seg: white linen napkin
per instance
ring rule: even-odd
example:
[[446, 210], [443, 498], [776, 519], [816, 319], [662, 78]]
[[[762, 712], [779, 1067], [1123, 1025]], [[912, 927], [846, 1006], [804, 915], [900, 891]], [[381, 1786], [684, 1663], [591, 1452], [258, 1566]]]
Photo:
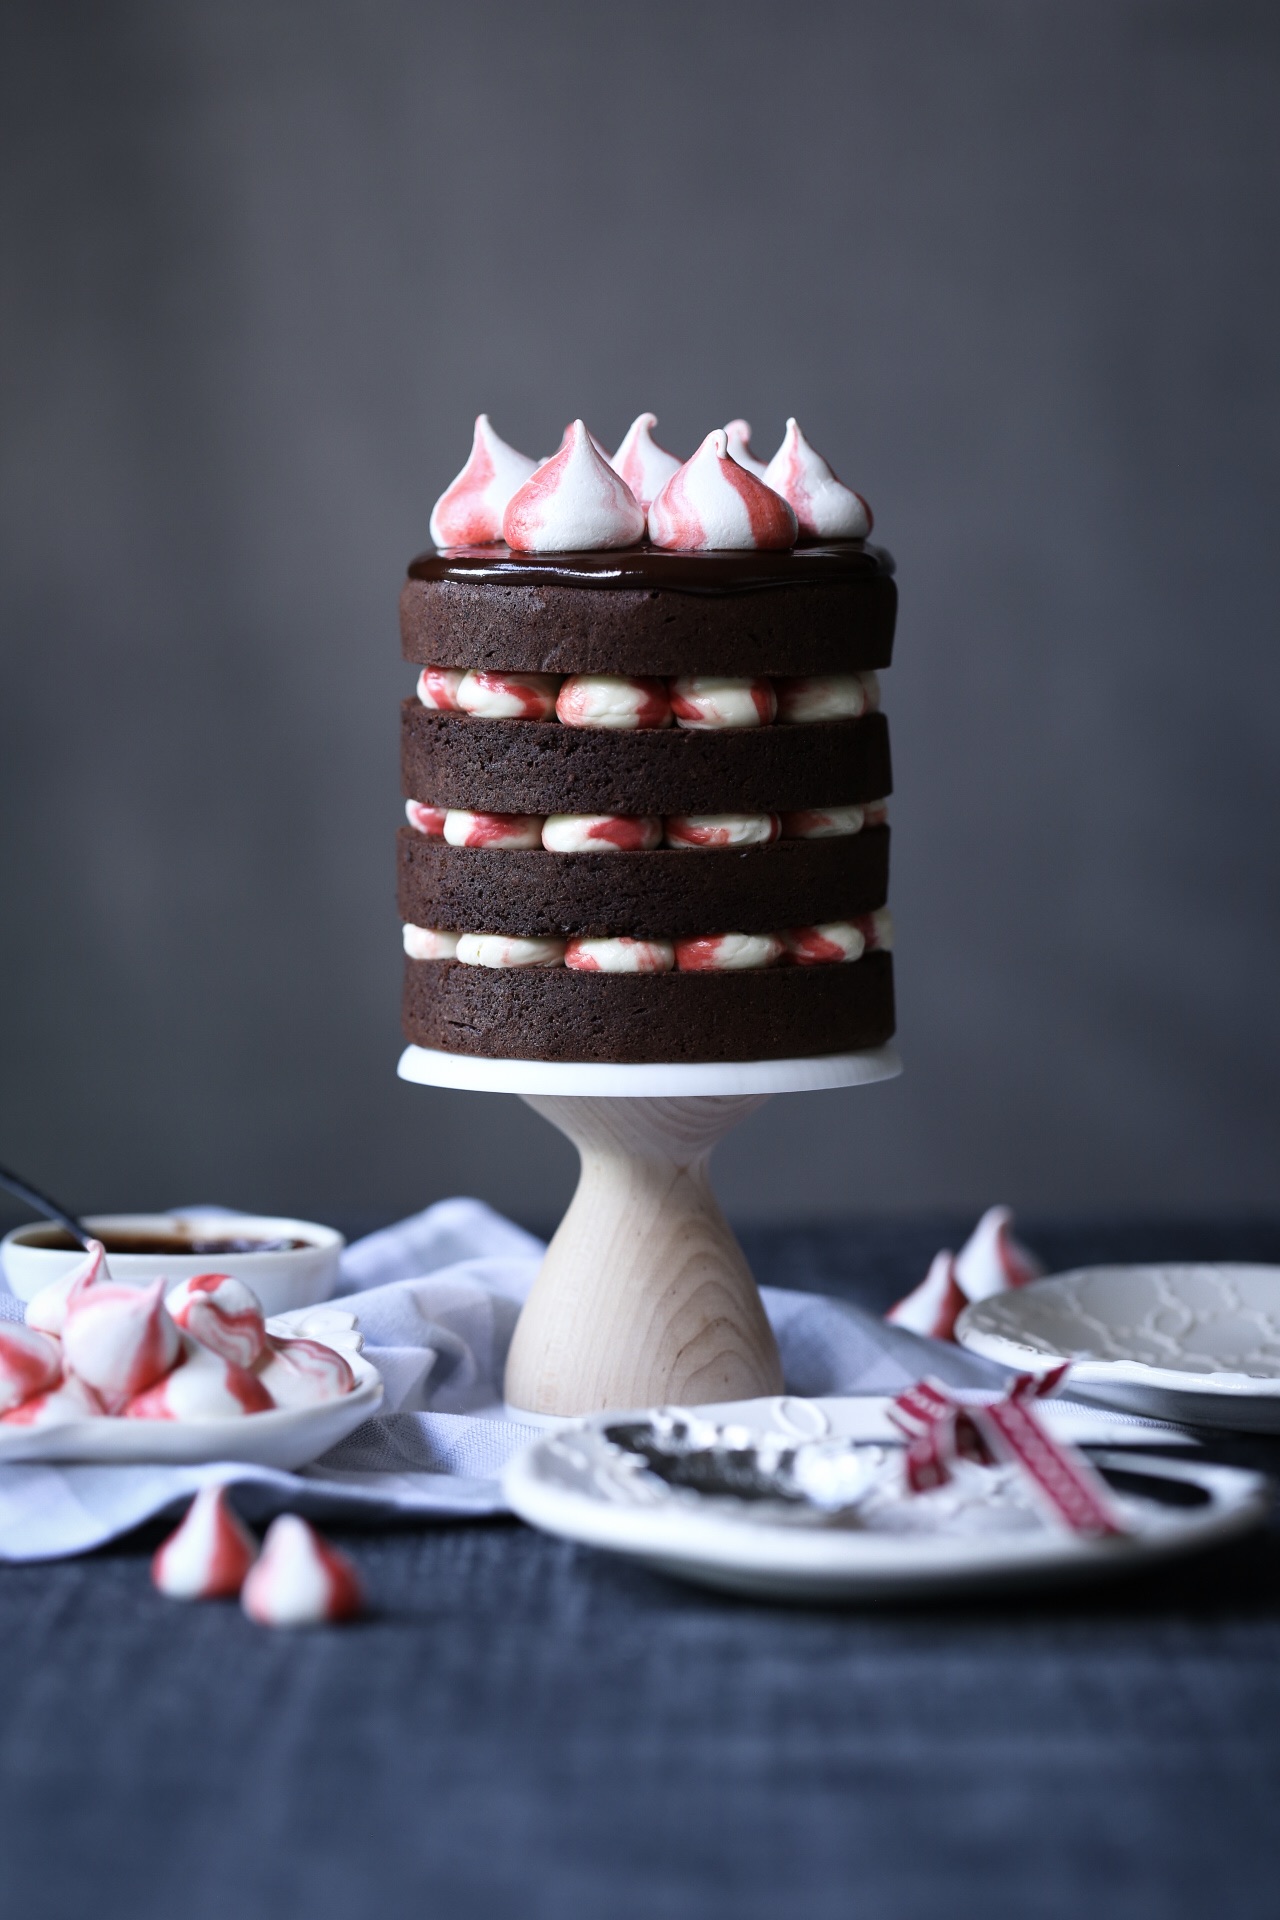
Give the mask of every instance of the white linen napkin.
[[[294, 1473], [223, 1461], [194, 1467], [0, 1465], [0, 1561], [57, 1558], [90, 1550], [157, 1515], [179, 1511], [194, 1491], [208, 1482], [235, 1484], [237, 1507], [252, 1521], [289, 1509], [323, 1521], [372, 1523], [488, 1515], [505, 1511], [498, 1477], [508, 1458], [540, 1429], [508, 1416], [502, 1402], [502, 1376], [511, 1332], [544, 1250], [542, 1243], [477, 1200], [455, 1197], [350, 1246], [342, 1256], [340, 1304], [357, 1314], [367, 1356], [385, 1381], [384, 1411], [308, 1467]], [[893, 1395], [926, 1373], [955, 1387], [997, 1382], [1004, 1371], [954, 1346], [920, 1337], [827, 1296], [765, 1288], [762, 1297], [781, 1349], [787, 1390], [806, 1397], [835, 1394]], [[11, 1294], [0, 1293], [0, 1318], [21, 1318], [22, 1306]]]

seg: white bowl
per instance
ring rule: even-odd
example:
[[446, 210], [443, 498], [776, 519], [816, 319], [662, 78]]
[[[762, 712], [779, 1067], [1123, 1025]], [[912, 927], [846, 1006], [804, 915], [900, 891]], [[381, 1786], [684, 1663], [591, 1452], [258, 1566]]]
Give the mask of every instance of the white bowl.
[[[234, 1275], [251, 1287], [268, 1316], [325, 1301], [334, 1290], [344, 1238], [330, 1227], [291, 1218], [193, 1210], [185, 1213], [87, 1216], [83, 1224], [94, 1234], [156, 1235], [213, 1238], [295, 1239], [307, 1243], [299, 1248], [264, 1252], [165, 1254], [107, 1253], [107, 1263], [113, 1281], [142, 1285], [162, 1276], [174, 1282], [212, 1270]], [[59, 1230], [39, 1221], [11, 1231], [0, 1244], [0, 1259], [9, 1288], [24, 1302], [83, 1259], [83, 1253], [39, 1245], [41, 1238]]]

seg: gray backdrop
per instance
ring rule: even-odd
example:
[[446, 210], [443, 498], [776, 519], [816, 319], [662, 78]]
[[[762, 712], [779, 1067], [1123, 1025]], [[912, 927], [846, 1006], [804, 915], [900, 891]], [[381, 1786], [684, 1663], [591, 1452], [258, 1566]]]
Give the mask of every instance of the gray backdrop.
[[430, 1093], [397, 1084], [399, 940], [392, 899], [398, 697], [397, 587], [483, 406], [515, 445], [542, 454], [575, 412], [611, 443], [648, 406], [676, 451], [741, 411], [771, 450], [790, 411], [872, 505], [901, 571], [899, 662], [885, 680], [897, 769], [894, 888], [905, 1078], [894, 1087], [773, 1102], [721, 1151], [720, 1189], [742, 1216], [809, 1215], [862, 1206], [1253, 1207], [1273, 1202], [1278, 1149], [1276, 476], [1280, 10], [1264, 4], [941, 0], [868, 4], [433, 5], [117, 2], [4, 8], [3, 862], [0, 1153], [83, 1205], [146, 1205], [206, 1196], [315, 1214], [389, 1214], [463, 1188], [544, 1220], [569, 1191], [570, 1152], [514, 1099]]

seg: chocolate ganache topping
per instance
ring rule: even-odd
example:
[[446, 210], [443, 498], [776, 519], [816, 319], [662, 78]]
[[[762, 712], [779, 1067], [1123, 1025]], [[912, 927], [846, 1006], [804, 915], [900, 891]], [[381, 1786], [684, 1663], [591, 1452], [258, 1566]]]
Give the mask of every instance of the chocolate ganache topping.
[[416, 581], [517, 586], [560, 585], [602, 590], [646, 590], [717, 595], [796, 585], [831, 584], [894, 574], [894, 561], [886, 549], [868, 542], [845, 542], [776, 551], [757, 549], [698, 551], [661, 550], [644, 544], [619, 549], [566, 553], [515, 553], [503, 545], [462, 546], [423, 552], [408, 566], [409, 577]]

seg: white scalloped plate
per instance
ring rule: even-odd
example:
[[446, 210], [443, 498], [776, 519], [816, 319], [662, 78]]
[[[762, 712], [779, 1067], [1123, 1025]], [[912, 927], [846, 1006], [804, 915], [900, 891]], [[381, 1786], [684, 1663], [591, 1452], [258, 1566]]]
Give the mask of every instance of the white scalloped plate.
[[[860, 1602], [957, 1597], [982, 1590], [1049, 1586], [1125, 1573], [1225, 1541], [1260, 1524], [1269, 1508], [1266, 1481], [1258, 1474], [1187, 1459], [1172, 1460], [1128, 1453], [1093, 1454], [1097, 1464], [1199, 1492], [1203, 1503], [1190, 1507], [1128, 1496], [1121, 1503], [1134, 1531], [1120, 1539], [1090, 1540], [1047, 1525], [993, 1530], [972, 1494], [936, 1509], [937, 1522], [912, 1514], [908, 1530], [879, 1530], [826, 1517], [782, 1512], [774, 1502], [729, 1500], [669, 1487], [605, 1440], [602, 1429], [652, 1417], [648, 1413], [604, 1413], [538, 1438], [510, 1462], [502, 1478], [507, 1502], [529, 1525], [701, 1585], [774, 1599]], [[866, 1422], [856, 1401], [782, 1399], [688, 1410], [691, 1418], [743, 1429], [752, 1439], [843, 1440], [881, 1465], [889, 1448], [859, 1439]]]
[[1071, 1364], [1070, 1393], [1131, 1411], [1173, 1421], [1251, 1431], [1280, 1432], [1280, 1266], [1199, 1264], [1100, 1267], [1074, 1270], [968, 1306], [957, 1323], [956, 1339], [968, 1349], [1016, 1369], [1040, 1371], [1067, 1360]]
[[[356, 1376], [356, 1388], [339, 1399], [304, 1408], [276, 1410], [238, 1418], [173, 1422], [102, 1418], [74, 1422], [37, 1431], [0, 1425], [0, 1463], [155, 1465], [186, 1465], [225, 1461], [248, 1463], [290, 1470], [311, 1462], [379, 1411], [385, 1389], [377, 1370], [359, 1353], [342, 1344], [342, 1350]], [[310, 1316], [305, 1310], [268, 1323], [274, 1329]]]

